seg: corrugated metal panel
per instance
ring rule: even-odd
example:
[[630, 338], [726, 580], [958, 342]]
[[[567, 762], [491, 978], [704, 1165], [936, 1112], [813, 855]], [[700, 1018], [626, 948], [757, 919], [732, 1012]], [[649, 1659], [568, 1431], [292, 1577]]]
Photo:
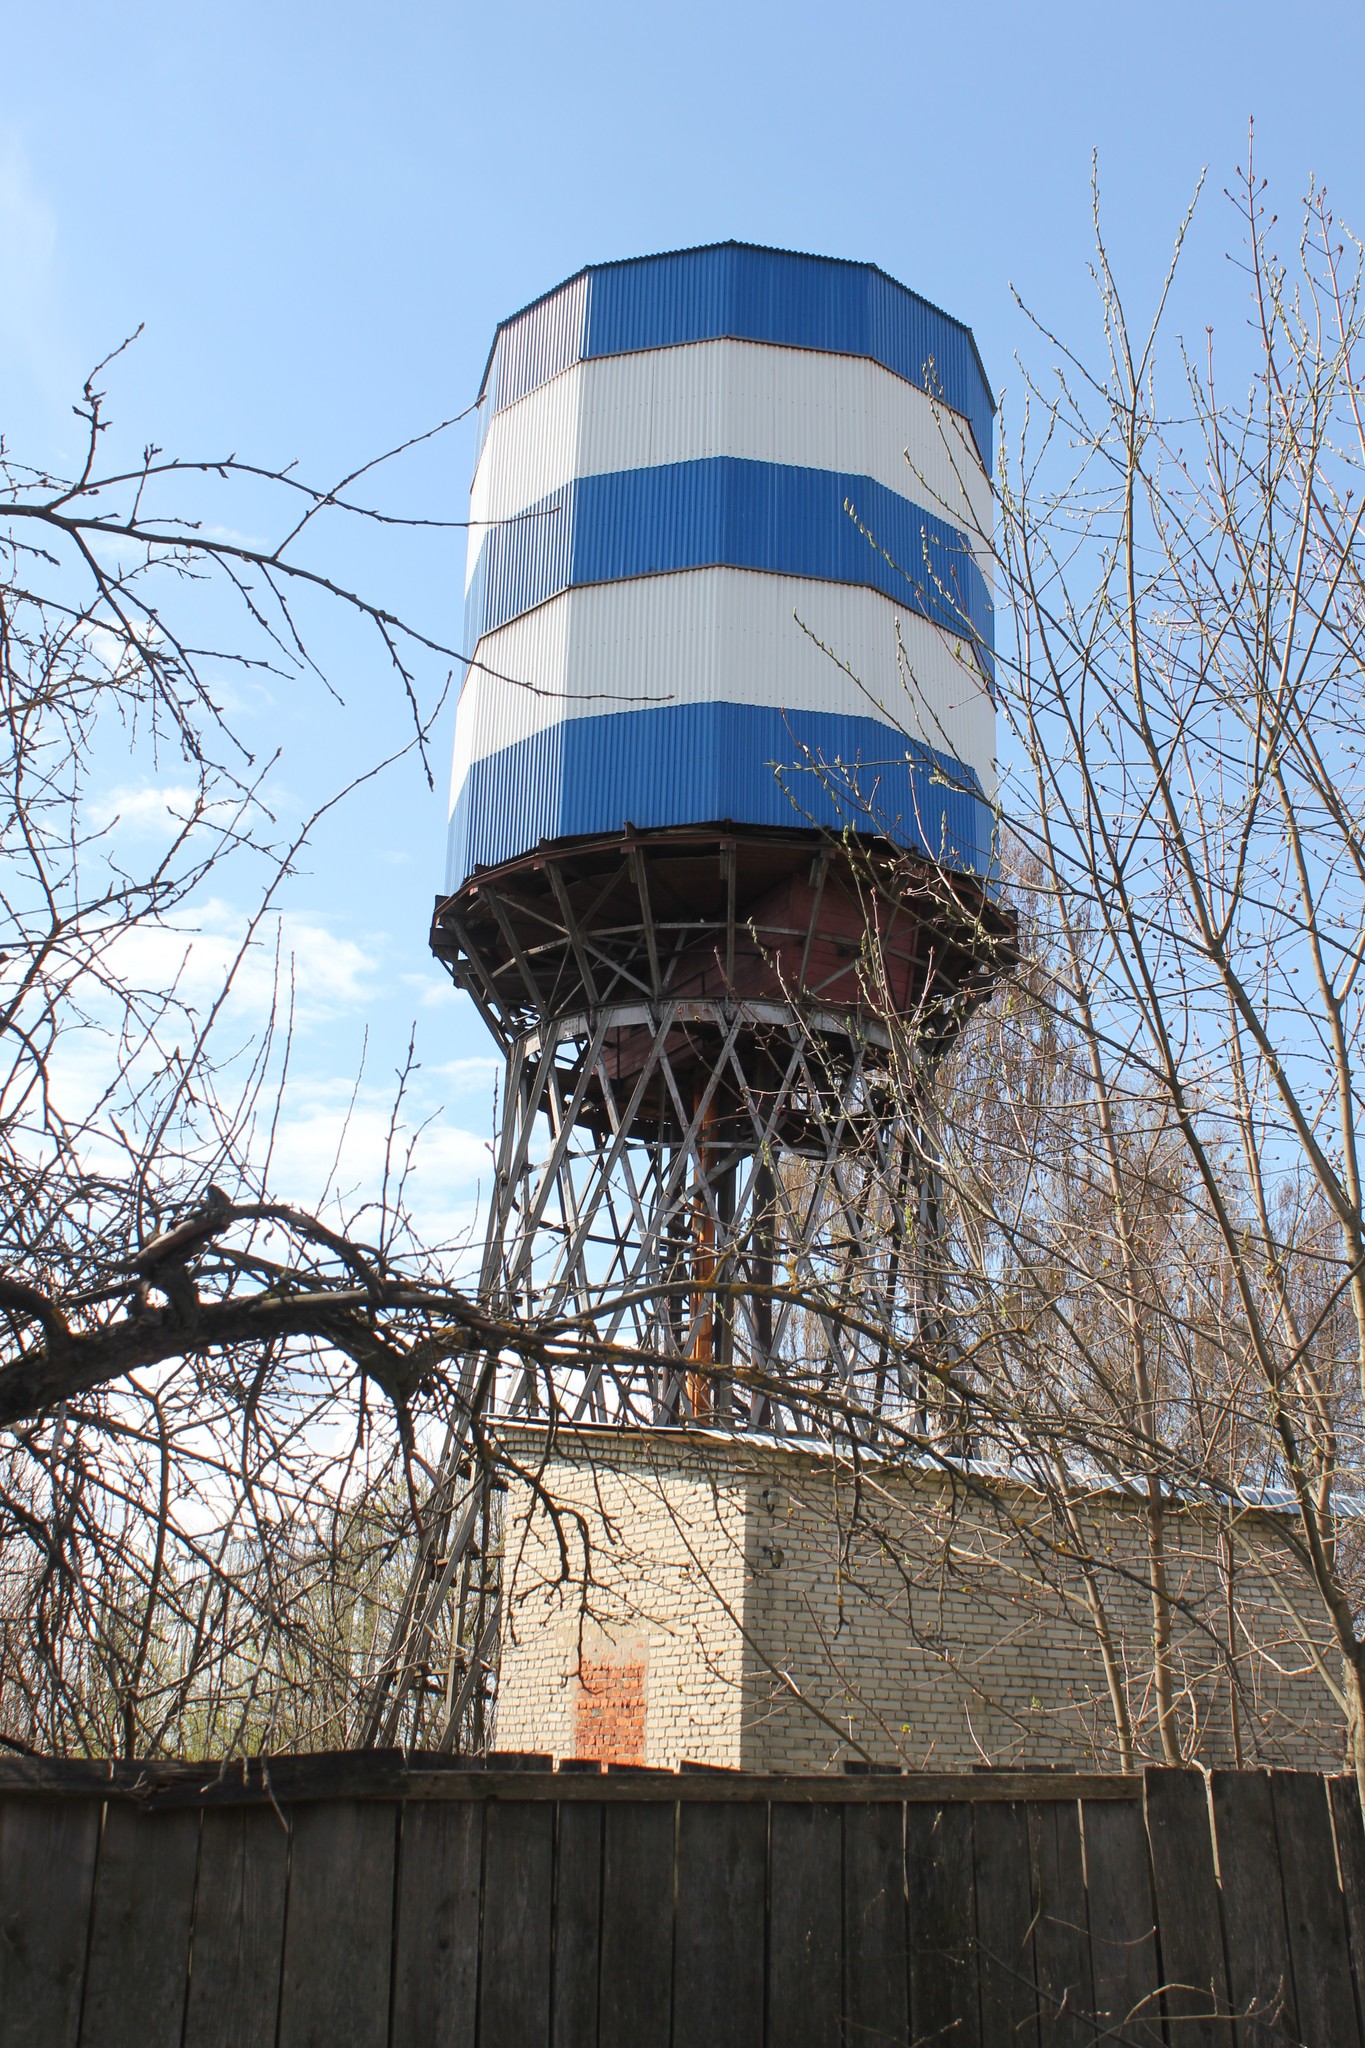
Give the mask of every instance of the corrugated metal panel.
[[993, 401], [969, 329], [871, 265], [728, 244], [605, 265], [580, 274], [500, 327], [489, 362], [496, 406], [506, 406], [580, 356], [601, 357], [725, 337], [872, 358], [920, 389], [932, 390], [969, 421], [986, 469], [993, 463]]
[[471, 520], [482, 522], [507, 518], [577, 477], [722, 456], [869, 476], [974, 534], [990, 538], [993, 514], [990, 484], [959, 418], [880, 365], [864, 359], [722, 340], [577, 364], [495, 416], [471, 491]]
[[492, 361], [492, 376], [485, 388], [491, 388], [495, 411], [508, 406], [585, 354], [590, 293], [590, 273], [582, 272], [499, 328]]
[[989, 592], [966, 537], [938, 517], [867, 477], [721, 457], [582, 478], [536, 504], [520, 519], [487, 532], [468, 594], [466, 645], [568, 587], [723, 565], [868, 586], [957, 632], [971, 632], [989, 650], [993, 627]]
[[733, 570], [715, 569], [568, 592], [484, 639], [460, 697], [452, 790], [458, 795], [471, 764], [566, 720], [703, 702], [727, 702], [780, 710], [870, 718], [970, 766], [989, 795], [994, 792], [994, 712], [979, 673], [950, 636], [876, 594], [859, 588]]
[[575, 485], [548, 495], [513, 521], [488, 530], [475, 560], [466, 590], [463, 645], [471, 649], [486, 634], [581, 580], [575, 573], [574, 535], [578, 505]]
[[[473, 761], [585, 710], [605, 710], [609, 701], [570, 695], [569, 635], [573, 609], [572, 599], [561, 599], [537, 609], [479, 645], [463, 681], [456, 718], [452, 780], [452, 804]], [[625, 709], [629, 700], [623, 695], [612, 707]]]
[[580, 470], [579, 454], [582, 444], [584, 390], [579, 366], [543, 386], [494, 418], [486, 447], [480, 457], [470, 495], [470, 526], [466, 586], [472, 581], [476, 560], [489, 526], [513, 517], [561, 490]]
[[474, 867], [511, 859], [546, 838], [704, 822], [871, 830], [931, 854], [952, 868], [985, 874], [991, 866], [993, 815], [969, 769], [897, 735], [870, 718], [775, 711], [753, 706], [706, 704], [585, 719], [547, 730], [473, 767], [451, 818], [449, 886], [456, 887]]

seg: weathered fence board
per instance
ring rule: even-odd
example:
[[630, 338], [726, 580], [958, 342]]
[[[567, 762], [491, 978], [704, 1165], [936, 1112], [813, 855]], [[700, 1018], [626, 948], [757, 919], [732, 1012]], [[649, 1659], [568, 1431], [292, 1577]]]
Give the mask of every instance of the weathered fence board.
[[428, 2048], [475, 2048], [479, 1965], [484, 1810], [480, 1805], [417, 1803], [403, 1810], [393, 1965], [393, 2041], [426, 2043]]
[[1215, 1771], [1210, 1780], [1221, 1884], [1230, 1998], [1235, 2012], [1245, 2016], [1237, 2032], [1245, 2048], [1275, 2048], [1301, 2039], [1295, 2024], [1288, 1944], [1279, 1871], [1279, 1857], [1269, 1779], [1264, 1773]]
[[1205, 1778], [1198, 1772], [1162, 1768], [1146, 1773], [1146, 1824], [1151, 1853], [1158, 1922], [1161, 1930], [1161, 1969], [1166, 2016], [1181, 2021], [1178, 2038], [1192, 2048], [1226, 2048], [1228, 2007], [1222, 1931]]
[[1094, 2004], [1083, 1856], [1078, 1805], [1054, 1803], [1029, 1808], [1031, 1858], [1035, 1891], [1034, 1961], [1038, 1985], [1039, 2038], [1042, 2048], [1077, 2048], [1093, 2038], [1092, 2016]]
[[201, 1817], [188, 1811], [159, 1817], [125, 1804], [108, 1808], [100, 1841], [87, 1962], [80, 2041], [89, 2048], [179, 2048], [183, 2033]]
[[555, 1937], [552, 2006], [552, 2035], [555, 2048], [595, 2048], [598, 2040], [598, 2006], [601, 1951], [601, 1901], [604, 1810], [598, 1803], [562, 1807], [559, 1813], [556, 1864]]
[[909, 2039], [907, 1914], [903, 1806], [886, 1804], [855, 1807], [845, 1810], [843, 1848], [844, 1908], [843, 1934], [844, 1964], [843, 2007], [847, 2039], [900, 2045]]
[[184, 2048], [274, 2048], [276, 2038], [290, 1835], [283, 1816], [268, 1808], [244, 1807], [206, 1812], [202, 1818], [195, 1903], [193, 1957], [184, 2029]]
[[1162, 2041], [1159, 1994], [1160, 1981], [1147, 1840], [1139, 1808], [1119, 1805], [1087, 1804], [1082, 1810], [1095, 2009], [1099, 2021], [1126, 2043], [1153, 2048]]
[[1334, 2048], [1356, 2048], [1359, 2041], [1341, 1892], [1337, 1878], [1329, 1809], [1323, 1780], [1306, 1774], [1276, 1771], [1270, 1776], [1298, 2020], [1305, 2041], [1331, 2042]]
[[279, 2048], [332, 2048], [343, 2040], [352, 2048], [388, 2048], [391, 1944], [397, 1811], [393, 1805], [342, 1800], [297, 1808], [291, 1815], [292, 1837], [278, 2031]]
[[0, 2030], [7, 2048], [75, 2048], [79, 2028], [101, 1812], [96, 1800], [74, 1806], [49, 1797], [0, 1802]]
[[972, 1864], [972, 1807], [963, 1803], [934, 1807], [914, 1806], [906, 1809], [907, 1880], [909, 1897], [911, 2002], [917, 2039], [931, 2041], [948, 2040], [957, 2048], [981, 2048], [975, 1937], [975, 1901]]
[[778, 1806], [771, 1810], [770, 1852], [767, 2032], [768, 2048], [838, 2048], [841, 2041], [844, 1891], [841, 1811], [838, 1807]]
[[397, 1750], [240, 1759], [228, 1764], [175, 1762], [94, 1764], [80, 1761], [0, 1756], [0, 1797], [27, 1791], [65, 1798], [127, 1799], [148, 1807], [266, 1804], [282, 1807], [335, 1799], [424, 1801], [511, 1798], [562, 1804], [580, 1801], [627, 1804], [760, 1803], [876, 1804], [888, 1801], [925, 1804], [1055, 1800], [1062, 1785], [1067, 1799], [1133, 1801], [1142, 1799], [1142, 1779], [1132, 1775], [993, 1770], [980, 1773], [775, 1774], [685, 1769], [680, 1773], [629, 1766], [600, 1775], [576, 1765], [556, 1771], [548, 1758], [531, 1760], [434, 1758], [416, 1751], [408, 1762]]
[[672, 1999], [673, 1882], [675, 1816], [672, 1807], [654, 1803], [639, 1806], [611, 1805], [605, 1811], [599, 2022], [599, 2048], [640, 2048], [640, 2044], [668, 2041]]
[[1031, 1893], [1027, 1809], [1012, 1801], [978, 1808], [974, 1815], [974, 1871], [980, 1991], [982, 2048], [1037, 2048], [1038, 1991], [1033, 1949], [1034, 1910]]
[[[1355, 1778], [1334, 1778], [1329, 1781], [1330, 1807], [1343, 1895], [1350, 1953], [1357, 1961], [1365, 1955], [1365, 1830]], [[1360, 2012], [1365, 2016], [1364, 2000]]]
[[1360, 2048], [1365, 1987], [1365, 1836], [1354, 1782], [1283, 1772], [1149, 1771], [1144, 1781], [997, 1773], [927, 1780], [914, 1774], [797, 1780], [700, 1773], [556, 1772], [503, 1759], [483, 1770], [354, 1755], [339, 1760], [329, 1798], [324, 1757], [220, 1768], [0, 1766], [0, 2048], [466, 2048], [833, 2048], [942, 2041], [959, 2048], [1084, 2048], [1084, 2044]]
[[480, 1973], [479, 2040], [482, 2048], [542, 2048], [548, 2037], [551, 1983], [553, 1879], [553, 1810], [543, 1803], [515, 1802], [490, 1804], [486, 1815], [482, 1957]]
[[672, 2040], [675, 2048], [757, 2048], [763, 2037], [765, 1908], [767, 1845], [766, 1815], [761, 1807], [692, 1805], [680, 1810], [677, 1851]]

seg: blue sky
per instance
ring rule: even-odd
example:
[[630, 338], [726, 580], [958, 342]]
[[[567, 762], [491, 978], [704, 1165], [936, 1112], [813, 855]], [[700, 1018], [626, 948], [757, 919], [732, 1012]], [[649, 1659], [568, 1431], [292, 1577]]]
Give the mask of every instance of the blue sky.
[[[8, 11], [0, 151], [0, 423], [14, 451], [58, 466], [72, 447], [69, 405], [87, 368], [141, 321], [147, 331], [114, 385], [120, 427], [183, 452], [229, 447], [328, 477], [472, 400], [496, 321], [586, 262], [731, 236], [873, 260], [972, 324], [991, 378], [1010, 404], [1016, 347], [1041, 355], [1012, 305], [1011, 284], [1065, 335], [1094, 337], [1088, 263], [1090, 150], [1098, 147], [1110, 242], [1135, 306], [1149, 299], [1201, 168], [1211, 171], [1176, 309], [1177, 323], [1235, 333], [1242, 316], [1224, 249], [1236, 231], [1221, 190], [1245, 155], [1247, 121], [1286, 212], [1315, 172], [1347, 219], [1365, 224], [1359, 97], [1365, 65], [1365, 11], [1333, 0], [1308, 14], [1249, 0], [1102, 6], [757, 5], [745, 0], [676, 7], [399, 5], [384, 9], [243, 0], [219, 9], [64, 1]], [[428, 1107], [442, 1109], [429, 1182], [438, 1208], [467, 1205], [490, 1118], [487, 1044], [468, 1006], [444, 995], [424, 937], [443, 862], [447, 713], [433, 795], [410, 769], [381, 784], [321, 838], [286, 907], [317, 976], [300, 1055], [299, 1129], [324, 1134], [368, 1028], [376, 1087], [417, 1017]], [[371, 652], [341, 635], [328, 652], [348, 699], [344, 715], [278, 696], [248, 713], [280, 735], [298, 799], [394, 729], [399, 707]], [[458, 643], [464, 542], [454, 537], [346, 565]], [[413, 466], [405, 500], [414, 510], [462, 517], [473, 448], [466, 427]]]

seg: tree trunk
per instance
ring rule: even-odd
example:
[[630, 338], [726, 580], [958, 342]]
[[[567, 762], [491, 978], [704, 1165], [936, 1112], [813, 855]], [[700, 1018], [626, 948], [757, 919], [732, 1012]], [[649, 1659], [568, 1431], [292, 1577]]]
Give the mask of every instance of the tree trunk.
[[1348, 1753], [1351, 1767], [1354, 1772], [1363, 1819], [1365, 1819], [1365, 1660], [1365, 1648], [1352, 1660], [1343, 1660], [1343, 1674], [1347, 1699], [1348, 1735]]
[[1173, 1694], [1170, 1658], [1171, 1641], [1170, 1612], [1164, 1552], [1164, 1517], [1159, 1480], [1151, 1477], [1148, 1482], [1148, 1533], [1153, 1623], [1153, 1653], [1154, 1677], [1163, 1760], [1168, 1766], [1179, 1767], [1181, 1760], [1178, 1725]]

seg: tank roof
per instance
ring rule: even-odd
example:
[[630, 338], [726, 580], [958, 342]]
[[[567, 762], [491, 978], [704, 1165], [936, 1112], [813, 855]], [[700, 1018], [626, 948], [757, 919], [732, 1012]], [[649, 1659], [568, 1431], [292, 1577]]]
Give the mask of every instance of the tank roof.
[[[834, 279], [877, 281], [900, 299], [945, 340], [957, 343], [976, 389], [965, 391], [961, 371], [950, 363], [936, 362], [944, 402], [970, 419], [983, 462], [990, 467], [992, 456], [990, 423], [997, 409], [972, 328], [874, 263], [731, 239], [585, 265], [498, 323], [480, 384], [479, 403], [486, 397], [502, 339], [509, 330], [580, 282], [611, 278], [657, 266], [687, 266], [728, 255], [756, 258], [761, 267], [795, 264], [823, 269]], [[621, 344], [620, 337], [609, 337], [602, 347], [589, 342], [583, 353], [592, 356], [625, 352], [625, 348], [670, 345], [682, 341], [722, 338], [764, 340], [796, 346], [833, 348], [833, 352], [868, 355], [916, 383], [922, 383], [924, 362], [904, 361], [903, 350], [881, 346], [865, 332], [860, 347], [852, 335], [840, 341], [814, 341], [797, 332], [778, 332], [785, 321], [770, 296], [763, 309], [762, 332], [737, 332], [732, 308], [714, 308], [712, 321], [691, 319], [688, 331], [659, 332]], [[782, 310], [790, 318], [792, 306]]]

